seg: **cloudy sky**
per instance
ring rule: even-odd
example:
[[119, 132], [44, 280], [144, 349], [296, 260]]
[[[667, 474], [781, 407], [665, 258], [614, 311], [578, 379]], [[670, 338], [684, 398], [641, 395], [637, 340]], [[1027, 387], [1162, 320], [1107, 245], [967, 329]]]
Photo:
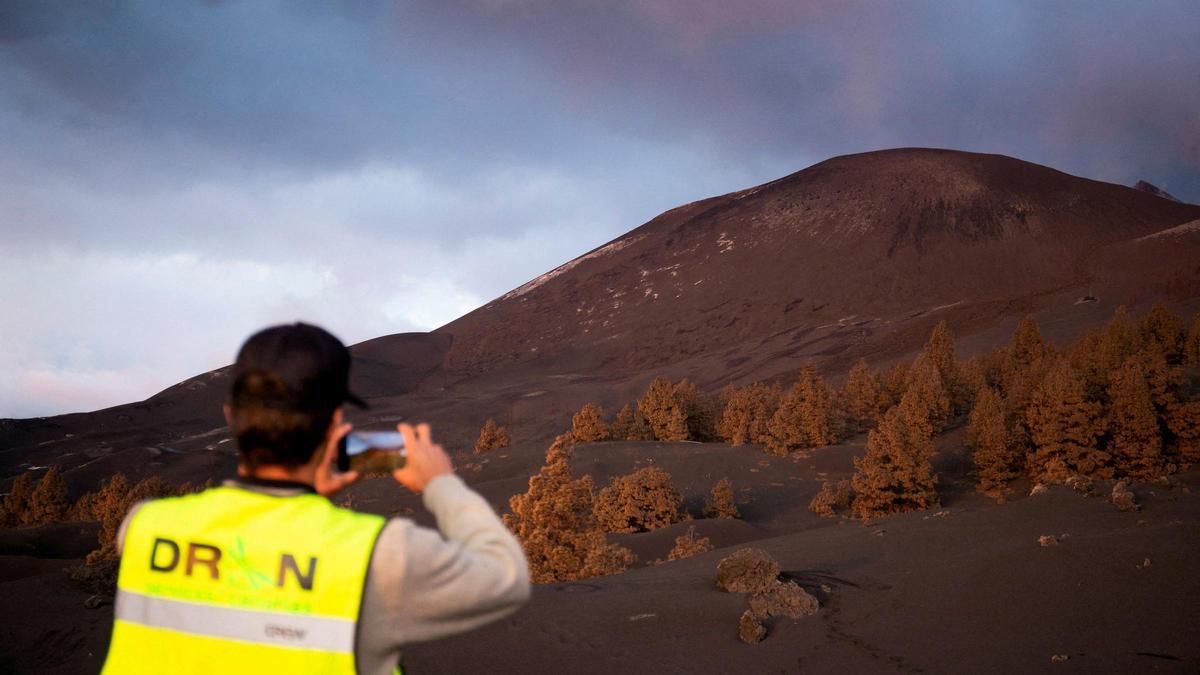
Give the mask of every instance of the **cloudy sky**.
[[1144, 178], [1188, 201], [1200, 201], [1200, 2], [1112, 1], [902, 2], [740, 0], [210, 1], [0, 0], [0, 417], [28, 417], [99, 408], [143, 398], [186, 377], [227, 364], [246, 334], [273, 322], [301, 319], [322, 323], [348, 342], [438, 326], [675, 205], [768, 181], [834, 155], [898, 146], [936, 146], [1008, 154], [1092, 178], [1127, 184]]

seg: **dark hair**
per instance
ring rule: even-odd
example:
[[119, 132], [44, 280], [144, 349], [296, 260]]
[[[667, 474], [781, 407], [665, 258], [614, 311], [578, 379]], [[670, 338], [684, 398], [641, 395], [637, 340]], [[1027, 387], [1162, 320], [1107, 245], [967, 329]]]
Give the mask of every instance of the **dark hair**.
[[[267, 402], [246, 404], [233, 397], [230, 403], [230, 424], [237, 441], [239, 453], [244, 463], [251, 468], [266, 464], [293, 468], [307, 463], [324, 443], [336, 408], [298, 409], [285, 405], [272, 405]], [[254, 373], [244, 377], [239, 384], [249, 390], [269, 391], [278, 389], [281, 385], [270, 373]]]

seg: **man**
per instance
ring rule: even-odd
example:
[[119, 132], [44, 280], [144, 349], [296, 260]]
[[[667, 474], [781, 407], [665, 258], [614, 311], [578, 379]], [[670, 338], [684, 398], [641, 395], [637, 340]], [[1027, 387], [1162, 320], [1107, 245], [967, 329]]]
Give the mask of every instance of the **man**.
[[364, 404], [348, 390], [350, 354], [341, 342], [319, 327], [297, 323], [269, 328], [251, 336], [239, 351], [225, 414], [239, 447], [239, 477], [199, 494], [142, 503], [127, 516], [117, 543], [122, 549], [113, 635], [105, 673], [254, 672], [390, 673], [397, 670], [403, 645], [473, 629], [512, 612], [529, 599], [529, 572], [521, 547], [482, 498], [456, 477], [446, 452], [432, 441], [428, 425], [398, 425], [406, 440], [407, 464], [393, 474], [398, 483], [421, 494], [441, 533], [399, 518], [390, 520], [334, 507], [327, 499], [360, 477], [333, 470], [338, 440], [351, 429], [343, 420], [342, 403]]

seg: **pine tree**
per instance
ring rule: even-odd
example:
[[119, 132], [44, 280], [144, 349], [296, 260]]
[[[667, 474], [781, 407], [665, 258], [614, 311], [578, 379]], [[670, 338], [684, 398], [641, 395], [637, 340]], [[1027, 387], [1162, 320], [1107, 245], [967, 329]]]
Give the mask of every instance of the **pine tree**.
[[883, 398], [880, 409], [885, 410], [898, 404], [907, 388], [911, 367], [908, 363], [898, 362], [887, 370], [882, 379], [883, 389]]
[[969, 408], [969, 399], [972, 392], [965, 389], [954, 351], [954, 337], [943, 319], [934, 327], [921, 355], [936, 371], [949, 402], [952, 414], [964, 412]]
[[849, 428], [853, 433], [860, 433], [874, 426], [881, 412], [881, 404], [883, 396], [882, 387], [877, 377], [871, 370], [864, 359], [859, 359], [850, 370], [841, 393], [841, 404], [844, 410]]
[[778, 385], [768, 387], [760, 383], [755, 383], [743, 388], [730, 390], [726, 396], [726, 401], [718, 431], [721, 438], [734, 446], [748, 443], [767, 443], [770, 436], [770, 420], [779, 404], [780, 392]]
[[1185, 360], [1188, 365], [1195, 366], [1200, 365], [1200, 312], [1198, 312], [1193, 319], [1192, 323], [1187, 335], [1183, 350]]
[[1145, 480], [1164, 474], [1164, 460], [1162, 450], [1162, 437], [1156, 412], [1147, 383], [1142, 361], [1136, 358], [1130, 358], [1121, 369], [1112, 372], [1109, 393], [1110, 450], [1121, 470], [1135, 480]]
[[1186, 332], [1182, 317], [1160, 304], [1156, 304], [1139, 322], [1138, 331], [1142, 349], [1154, 349], [1162, 353], [1169, 364], [1178, 364], [1183, 361]]
[[29, 517], [28, 512], [29, 501], [36, 486], [33, 476], [31, 472], [26, 472], [19, 475], [13, 482], [3, 500], [3, 526], [8, 527], [16, 527], [27, 523]]
[[635, 558], [628, 549], [608, 543], [593, 514], [595, 498], [591, 476], [574, 479], [569, 470], [571, 444], [567, 435], [561, 435], [547, 453], [547, 464], [529, 480], [529, 488], [525, 493], [512, 496], [509, 501], [511, 512], [503, 516], [504, 523], [520, 541], [528, 559], [532, 580], [536, 583], [551, 583], [617, 573], [627, 568]]
[[1185, 401], [1178, 401], [1172, 404], [1167, 411], [1166, 421], [1170, 434], [1167, 450], [1172, 459], [1184, 465], [1200, 463], [1200, 400]]
[[688, 440], [688, 424], [687, 415], [683, 405], [676, 395], [676, 388], [666, 379], [657, 376], [650, 384], [646, 392], [638, 402], [638, 411], [649, 426], [654, 440], [663, 441], [681, 441]]
[[1034, 396], [1028, 412], [1028, 424], [1035, 449], [1027, 458], [1028, 471], [1038, 480], [1061, 482], [1074, 474], [1096, 478], [1110, 478], [1113, 474], [1110, 455], [1098, 447], [1098, 441], [1103, 431], [1100, 404], [1085, 399], [1084, 383], [1065, 360], [1060, 359], [1050, 367], [1046, 377]]
[[740, 514], [736, 506], [731, 482], [726, 478], [722, 478], [712, 489], [705, 505], [705, 516], [709, 518], [726, 519], [740, 518]]
[[697, 386], [685, 378], [674, 385], [674, 396], [684, 413], [687, 429], [687, 440], [706, 442], [716, 439], [716, 429], [717, 413], [716, 402], [710, 397], [700, 392]]
[[1006, 420], [1005, 408], [1000, 396], [993, 388], [985, 386], [977, 395], [967, 430], [967, 447], [973, 451], [973, 462], [980, 492], [1002, 498], [1006, 491], [1008, 483], [1019, 475], [1018, 468], [1019, 457], [1012, 445], [1012, 438]]
[[795, 449], [828, 445], [840, 441], [840, 430], [833, 403], [833, 397], [828, 387], [812, 365], [808, 365], [802, 370], [799, 379], [782, 398], [768, 426], [771, 435], [768, 444], [768, 451], [784, 456]]
[[611, 429], [612, 437], [619, 441], [633, 441], [632, 434], [634, 434], [634, 409], [629, 404], [625, 404], [617, 414], [617, 419], [613, 420]]
[[930, 427], [930, 435], [939, 433], [945, 429], [949, 422], [952, 414], [952, 403], [939, 372], [936, 367], [936, 362], [927, 355], [923, 354], [918, 357], [909, 374], [909, 381], [904, 394], [901, 398], [901, 405], [906, 399], [923, 411]]
[[938, 481], [931, 462], [934, 451], [933, 444], [925, 429], [927, 424], [918, 405], [903, 405], [892, 408], [884, 415], [878, 427], [869, 433], [865, 457], [854, 459], [855, 473], [851, 481], [855, 494], [853, 509], [860, 518], [865, 519], [890, 513], [924, 509], [939, 504], [936, 488]]
[[488, 418], [482, 427], [474, 449], [477, 454], [510, 446], [511, 440], [506, 428], [497, 425], [493, 418]]
[[616, 533], [642, 532], [661, 528], [684, 519], [683, 498], [671, 482], [671, 475], [656, 467], [643, 467], [630, 474], [616, 478], [597, 495], [594, 511], [597, 521], [606, 531]]
[[1034, 318], [1030, 315], [1026, 315], [1021, 319], [1013, 336], [1008, 353], [1011, 362], [1019, 368], [1026, 367], [1039, 361], [1048, 355], [1048, 347]]
[[50, 468], [30, 495], [25, 520], [26, 524], [37, 525], [53, 523], [62, 521], [68, 513], [70, 507], [66, 483], [59, 469], [55, 466]]
[[572, 423], [572, 435], [575, 441], [581, 443], [587, 443], [605, 441], [611, 437], [610, 429], [604, 424], [602, 410], [591, 403], [586, 403], [580, 411], [573, 416]]

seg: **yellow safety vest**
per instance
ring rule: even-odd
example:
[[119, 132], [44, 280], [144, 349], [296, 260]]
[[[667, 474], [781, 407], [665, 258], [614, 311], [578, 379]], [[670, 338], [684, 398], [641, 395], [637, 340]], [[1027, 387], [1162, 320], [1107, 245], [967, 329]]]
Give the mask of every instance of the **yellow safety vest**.
[[152, 501], [138, 509], [126, 532], [118, 580], [113, 635], [104, 673], [262, 673], [266, 672], [355, 673], [356, 629], [369, 561], [384, 518], [337, 508], [316, 493], [282, 497], [222, 486], [194, 495]]

